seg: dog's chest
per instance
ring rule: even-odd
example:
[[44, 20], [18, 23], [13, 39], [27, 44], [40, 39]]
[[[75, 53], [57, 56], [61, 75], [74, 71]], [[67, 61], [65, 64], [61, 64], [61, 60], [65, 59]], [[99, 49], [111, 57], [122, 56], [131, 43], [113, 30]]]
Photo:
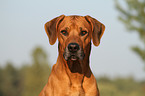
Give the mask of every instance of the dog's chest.
[[67, 96], [85, 96], [85, 93], [82, 87], [80, 86], [71, 86], [69, 91], [68, 92]]

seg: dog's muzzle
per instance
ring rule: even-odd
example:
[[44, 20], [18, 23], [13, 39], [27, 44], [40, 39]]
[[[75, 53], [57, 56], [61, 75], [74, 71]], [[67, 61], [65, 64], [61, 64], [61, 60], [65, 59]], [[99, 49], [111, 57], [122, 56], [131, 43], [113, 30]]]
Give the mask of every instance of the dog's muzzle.
[[66, 47], [63, 55], [65, 60], [73, 60], [71, 61], [79, 60], [83, 60], [85, 55], [84, 54], [83, 49], [82, 51], [82, 47], [81, 49], [80, 46], [76, 43], [70, 43], [70, 45], [69, 43], [67, 47]]

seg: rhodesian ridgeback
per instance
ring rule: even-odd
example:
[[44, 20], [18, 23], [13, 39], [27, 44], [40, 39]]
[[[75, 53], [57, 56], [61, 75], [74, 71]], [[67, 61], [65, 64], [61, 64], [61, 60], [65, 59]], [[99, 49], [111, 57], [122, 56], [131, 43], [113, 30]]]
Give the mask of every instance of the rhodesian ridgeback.
[[55, 18], [45, 24], [45, 30], [49, 38], [49, 42], [52, 46], [56, 41], [58, 37], [58, 39], [59, 45], [58, 43], [59, 53], [56, 64], [53, 67], [47, 83], [41, 92], [39, 96], [100, 96], [95, 77], [94, 76], [91, 71], [89, 64], [89, 59], [91, 47], [91, 40], [96, 47], [100, 44], [100, 40], [104, 32], [105, 28], [105, 27], [102, 23], [95, 19], [90, 16], [79, 16], [75, 15], [69, 16], [62, 15], [60, 16]]

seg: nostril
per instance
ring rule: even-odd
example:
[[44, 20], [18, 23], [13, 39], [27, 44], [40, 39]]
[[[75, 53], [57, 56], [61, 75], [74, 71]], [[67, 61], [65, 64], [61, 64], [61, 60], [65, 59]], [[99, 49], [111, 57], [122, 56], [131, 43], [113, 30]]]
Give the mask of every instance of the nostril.
[[75, 46], [74, 48], [75, 50], [79, 50], [79, 46]]
[[73, 49], [72, 46], [68, 46], [68, 49], [71, 50]]
[[74, 49], [77, 49], [77, 47], [74, 47]]

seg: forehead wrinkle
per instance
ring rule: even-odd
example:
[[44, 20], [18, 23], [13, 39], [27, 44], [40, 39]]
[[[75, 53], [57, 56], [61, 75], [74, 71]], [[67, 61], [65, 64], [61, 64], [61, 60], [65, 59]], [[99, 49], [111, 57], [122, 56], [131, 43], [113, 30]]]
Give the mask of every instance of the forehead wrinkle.
[[64, 28], [68, 27], [68, 31], [69, 30], [77, 29], [75, 30], [80, 31], [80, 27], [82, 27], [82, 29], [86, 29], [90, 30], [91, 25], [87, 22], [85, 18], [81, 16], [77, 16], [73, 15], [75, 16], [66, 16], [62, 22], [60, 23], [60, 27], [58, 28]]
[[72, 16], [68, 16], [73, 20], [75, 20], [81, 17], [82, 16], [73, 15]]
[[73, 16], [71, 19], [71, 23], [75, 26], [82, 27], [83, 28], [84, 27], [88, 29], [90, 26], [90, 25], [86, 20], [86, 19], [80, 16]]

